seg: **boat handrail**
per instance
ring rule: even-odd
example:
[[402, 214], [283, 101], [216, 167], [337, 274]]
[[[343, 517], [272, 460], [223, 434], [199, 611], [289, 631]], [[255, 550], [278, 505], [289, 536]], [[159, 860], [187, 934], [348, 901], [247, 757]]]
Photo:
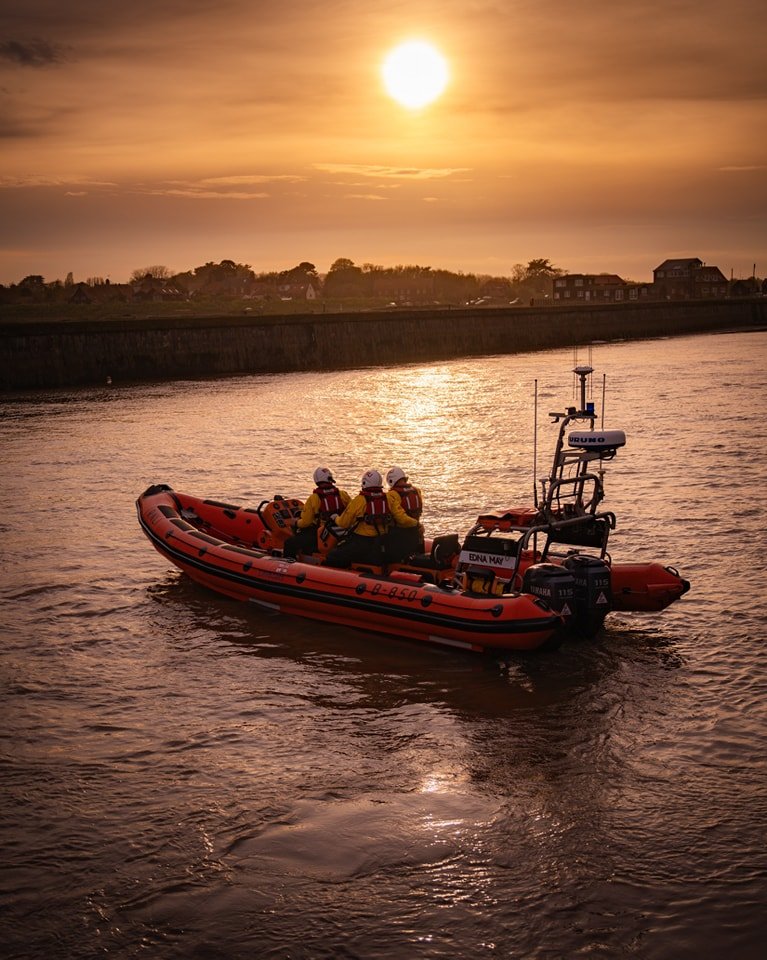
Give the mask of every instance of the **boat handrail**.
[[561, 477], [550, 482], [549, 485], [549, 492], [565, 484], [585, 484], [586, 481], [592, 481], [600, 485], [602, 482], [598, 475], [587, 472], [570, 477]]
[[615, 529], [616, 523], [616, 515], [610, 511], [604, 511], [600, 513], [596, 513], [545, 523], [526, 529], [519, 541], [519, 552], [527, 548], [532, 537], [538, 534], [548, 535], [549, 532], [573, 527], [597, 520], [606, 520], [610, 529]]
[[[584, 515], [593, 516], [600, 501], [604, 498], [603, 483], [601, 478], [595, 474], [586, 472], [572, 477], [561, 477], [550, 482], [545, 494], [542, 506], [543, 511], [550, 510], [553, 502], [559, 502], [562, 496], [568, 500], [579, 502]], [[587, 483], [593, 483], [594, 488], [587, 503], [583, 503], [585, 487]], [[575, 488], [569, 492], [561, 489], [568, 486]]]

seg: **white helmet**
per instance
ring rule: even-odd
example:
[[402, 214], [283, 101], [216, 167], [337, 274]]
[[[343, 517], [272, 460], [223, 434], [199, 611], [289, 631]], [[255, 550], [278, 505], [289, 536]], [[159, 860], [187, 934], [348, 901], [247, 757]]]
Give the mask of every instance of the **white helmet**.
[[331, 471], [325, 467], [317, 467], [314, 472], [313, 477], [315, 484], [326, 483], [333, 483], [334, 481]]
[[399, 467], [395, 466], [390, 468], [386, 476], [387, 483], [391, 487], [395, 486], [395, 484], [401, 480], [406, 480], [408, 479], [404, 471]]
[[363, 490], [382, 486], [383, 481], [381, 475], [377, 470], [371, 469], [364, 473], [361, 479], [361, 487]]

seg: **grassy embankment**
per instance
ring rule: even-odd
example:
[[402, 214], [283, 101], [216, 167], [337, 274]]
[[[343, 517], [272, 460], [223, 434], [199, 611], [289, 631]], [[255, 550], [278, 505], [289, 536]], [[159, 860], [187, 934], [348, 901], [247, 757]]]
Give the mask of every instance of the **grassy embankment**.
[[299, 314], [348, 313], [387, 310], [390, 302], [378, 299], [308, 301], [304, 300], [274, 300], [263, 303], [224, 299], [206, 298], [187, 302], [144, 302], [91, 304], [51, 303], [0, 304], [0, 323], [57, 322], [194, 317], [199, 316], [233, 317], [266, 315], [271, 316], [289, 316]]

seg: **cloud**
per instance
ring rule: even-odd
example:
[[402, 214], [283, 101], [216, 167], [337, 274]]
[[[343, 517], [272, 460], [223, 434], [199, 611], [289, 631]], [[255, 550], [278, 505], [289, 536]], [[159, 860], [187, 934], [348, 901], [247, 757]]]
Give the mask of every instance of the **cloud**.
[[35, 39], [24, 41], [10, 39], [0, 42], [0, 60], [5, 60], [23, 67], [45, 67], [61, 63], [70, 59], [66, 48], [61, 45], [52, 43], [42, 39]]
[[184, 188], [156, 189], [141, 191], [149, 195], [156, 196], [184, 197], [192, 199], [216, 199], [239, 200], [251, 200], [268, 198], [271, 194], [263, 192], [250, 192], [234, 191], [228, 192], [202, 189], [197, 187]]
[[135, 191], [154, 196], [166, 196], [185, 197], [193, 199], [219, 199], [242, 200], [264, 199], [272, 195], [261, 190], [242, 189], [254, 185], [304, 182], [306, 178], [298, 175], [282, 174], [246, 174], [204, 178], [192, 181], [180, 180], [168, 181], [164, 184], [146, 188], [139, 188]]
[[117, 186], [114, 182], [93, 180], [74, 176], [48, 176], [31, 174], [23, 177], [11, 176], [0, 176], [0, 190], [7, 189], [21, 189], [65, 187], [115, 188]]
[[326, 163], [314, 164], [315, 169], [330, 173], [353, 174], [369, 177], [406, 179], [407, 180], [421, 180], [438, 179], [452, 176], [458, 173], [467, 172], [470, 168], [459, 167], [455, 168], [430, 168], [398, 167], [378, 165]]
[[267, 174], [258, 174], [254, 175], [239, 175], [205, 178], [198, 182], [202, 185], [237, 185], [256, 184], [276, 182], [304, 182], [306, 178], [298, 175], [280, 174], [271, 175]]
[[206, 178], [192, 181], [176, 180], [155, 184], [117, 183], [75, 176], [51, 176], [31, 174], [24, 176], [0, 176], [0, 191], [41, 188], [68, 188], [65, 193], [69, 196], [81, 196], [92, 190], [106, 188], [113, 191], [118, 187], [126, 193], [136, 195], [186, 197], [194, 199], [221, 199], [244, 200], [263, 199], [272, 195], [266, 191], [242, 189], [250, 185], [260, 185], [272, 183], [293, 183], [304, 182], [306, 178], [298, 175], [278, 174], [274, 175], [264, 174], [237, 175]]

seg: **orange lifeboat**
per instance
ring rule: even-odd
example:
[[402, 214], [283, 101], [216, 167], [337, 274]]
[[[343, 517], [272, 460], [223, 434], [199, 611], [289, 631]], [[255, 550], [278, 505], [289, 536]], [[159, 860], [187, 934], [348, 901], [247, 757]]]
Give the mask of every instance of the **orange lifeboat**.
[[424, 562], [423, 569], [387, 570], [359, 565], [348, 570], [323, 566], [320, 555], [301, 561], [283, 558], [277, 546], [290, 533], [290, 524], [300, 513], [301, 501], [276, 498], [253, 509], [184, 495], [163, 484], [149, 487], [135, 503], [141, 529], [158, 552], [196, 582], [226, 596], [255, 603], [266, 609], [470, 651], [539, 649], [562, 628], [563, 618], [537, 596], [513, 592], [501, 594], [473, 590], [469, 584], [458, 585], [452, 578], [455, 556]]
[[675, 568], [657, 563], [614, 563], [607, 547], [616, 523], [615, 514], [603, 509], [605, 466], [627, 442], [624, 431], [596, 427], [597, 411], [587, 396], [591, 365], [575, 366], [580, 403], [549, 415], [559, 428], [551, 467], [532, 506], [512, 507], [499, 514], [481, 514], [462, 541], [454, 534], [428, 540], [429, 551], [387, 568], [358, 564], [349, 570], [332, 568], [325, 559], [336, 539], [332, 527], [324, 528], [312, 553], [297, 560], [283, 556], [283, 548], [303, 507], [302, 501], [276, 496], [253, 509], [177, 493], [166, 485], [152, 486], [137, 499], [139, 525], [159, 553], [194, 580], [218, 592], [277, 611], [467, 650], [533, 650], [565, 632], [588, 638], [598, 633], [610, 611], [660, 612], [691, 589]]

